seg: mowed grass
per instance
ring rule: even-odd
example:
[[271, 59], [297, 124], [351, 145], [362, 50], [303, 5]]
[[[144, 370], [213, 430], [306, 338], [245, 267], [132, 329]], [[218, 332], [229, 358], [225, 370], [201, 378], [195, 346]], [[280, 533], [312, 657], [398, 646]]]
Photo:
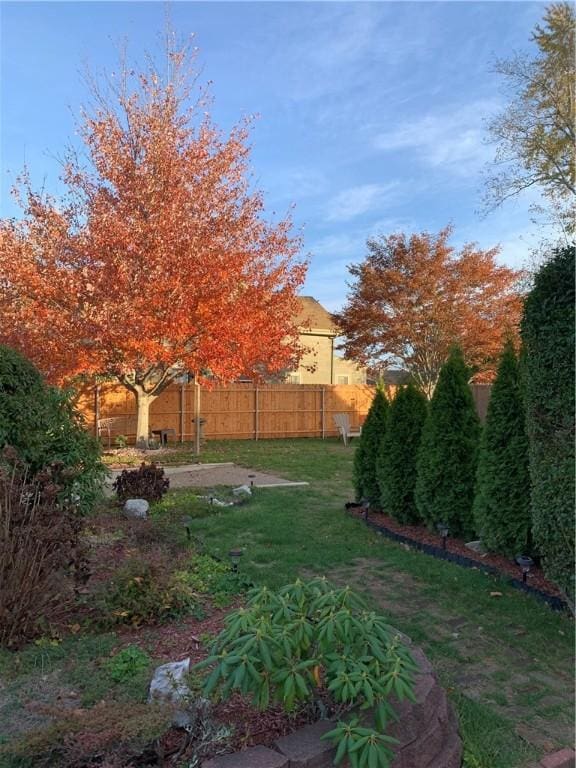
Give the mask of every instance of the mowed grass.
[[[509, 587], [504, 581], [434, 559], [388, 541], [345, 513], [343, 504], [352, 498], [352, 465], [354, 450], [334, 440], [292, 440], [207, 442], [199, 459], [205, 463], [228, 461], [310, 484], [303, 487], [258, 489], [245, 505], [226, 508], [211, 507], [196, 497], [203, 492], [192, 488], [172, 491], [152, 508], [147, 541], [171, 543], [183, 551], [192, 545], [224, 559], [231, 548], [242, 547], [241, 572], [256, 583], [277, 587], [301, 575], [324, 574], [337, 583], [349, 583], [394, 624], [425, 649], [458, 712], [467, 768], [531, 768], [542, 753], [572, 744], [573, 623], [570, 617], [555, 613], [534, 599]], [[102, 700], [142, 703], [145, 699], [150, 669], [126, 686], [112, 681], [106, 665], [119, 640], [111, 633], [83, 630], [55, 645], [47, 638], [15, 654], [0, 651], [0, 746], [12, 738], [1, 722], [28, 727], [40, 726], [42, 719], [26, 709], [26, 701], [50, 705], [62, 695], [75, 691], [77, 706], [90, 707]], [[182, 464], [191, 460], [190, 446], [177, 450]], [[136, 641], [153, 656], [143, 628]], [[21, 768], [25, 765], [0, 759], [1, 768]], [[230, 489], [214, 489], [223, 498], [230, 498]], [[110, 515], [111, 507], [102, 510], [104, 518]], [[192, 536], [188, 541], [184, 519]]]
[[[208, 442], [201, 455], [203, 462], [232, 461], [247, 467], [274, 472], [292, 480], [309, 481], [309, 487], [256, 489], [254, 497], [246, 506], [223, 509], [193, 520], [193, 534], [208, 551], [224, 558], [233, 546], [244, 550], [240, 569], [255, 582], [277, 587], [298, 577], [318, 573], [352, 585], [427, 651], [458, 710], [466, 751], [466, 765], [472, 768], [524, 768], [546, 751], [571, 744], [573, 644], [573, 622], [569, 616], [555, 613], [540, 602], [509, 587], [505, 581], [435, 559], [386, 540], [344, 513], [344, 503], [352, 498], [352, 464], [354, 449], [333, 440], [300, 440]], [[189, 491], [171, 493], [172, 515], [185, 514], [191, 503]]]

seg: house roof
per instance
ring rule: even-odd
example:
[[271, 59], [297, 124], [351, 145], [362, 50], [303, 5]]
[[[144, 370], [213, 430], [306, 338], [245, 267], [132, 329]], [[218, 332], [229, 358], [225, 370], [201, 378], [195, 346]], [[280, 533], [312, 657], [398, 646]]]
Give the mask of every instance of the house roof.
[[300, 310], [296, 318], [296, 322], [299, 327], [307, 329], [319, 329], [333, 333], [336, 335], [337, 329], [332, 319], [331, 315], [317, 300], [310, 296], [299, 296]]

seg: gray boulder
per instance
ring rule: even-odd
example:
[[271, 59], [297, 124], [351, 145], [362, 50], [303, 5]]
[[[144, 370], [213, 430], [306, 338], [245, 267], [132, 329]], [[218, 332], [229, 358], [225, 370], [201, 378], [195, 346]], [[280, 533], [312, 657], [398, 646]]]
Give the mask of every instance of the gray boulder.
[[188, 674], [190, 666], [190, 658], [187, 658], [182, 661], [169, 663], [159, 666], [154, 672], [150, 685], [148, 697], [148, 702], [158, 701], [166, 703], [179, 704], [188, 701], [191, 696], [191, 692], [186, 682], [186, 675]]
[[128, 499], [125, 503], [123, 509], [124, 515], [127, 517], [139, 519], [146, 519], [149, 508], [149, 504], [147, 500], [143, 499]]
[[251, 488], [246, 484], [244, 484], [232, 490], [232, 493], [237, 496], [251, 496], [252, 492]]

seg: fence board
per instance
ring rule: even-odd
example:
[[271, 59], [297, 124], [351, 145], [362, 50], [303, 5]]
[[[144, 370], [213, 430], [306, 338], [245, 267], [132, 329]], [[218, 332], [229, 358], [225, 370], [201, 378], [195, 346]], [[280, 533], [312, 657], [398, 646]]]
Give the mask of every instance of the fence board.
[[[265, 384], [256, 386], [251, 383], [238, 383], [209, 389], [201, 388], [201, 414], [203, 436], [208, 439], [245, 439], [338, 436], [333, 417], [336, 413], [348, 413], [352, 427], [360, 426], [365, 418], [374, 396], [375, 388], [368, 385], [321, 385]], [[76, 405], [86, 420], [87, 427], [95, 431], [97, 412], [100, 418], [120, 417], [111, 432], [113, 437], [121, 434], [134, 441], [136, 405], [134, 395], [119, 385], [107, 383], [99, 385], [97, 395], [95, 386], [86, 386], [80, 390]], [[152, 404], [150, 410], [150, 429], [170, 428], [175, 430], [177, 440], [193, 440], [195, 433], [195, 414], [194, 383], [185, 385], [170, 385]], [[472, 391], [479, 416], [484, 420], [490, 393], [490, 385], [472, 385]]]

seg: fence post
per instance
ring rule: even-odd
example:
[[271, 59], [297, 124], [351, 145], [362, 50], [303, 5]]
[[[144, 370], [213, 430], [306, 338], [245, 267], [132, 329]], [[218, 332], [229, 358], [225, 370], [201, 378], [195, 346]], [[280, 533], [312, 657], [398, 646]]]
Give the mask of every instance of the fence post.
[[180, 388], [180, 442], [183, 443], [184, 441], [185, 415], [185, 386], [182, 384]]
[[98, 383], [96, 383], [94, 393], [94, 410], [95, 414], [94, 421], [94, 427], [95, 437], [98, 438], [99, 436], [98, 423], [100, 419], [100, 387]]
[[322, 386], [321, 391], [321, 423], [322, 439], [325, 439], [325, 388], [326, 387]]
[[259, 421], [259, 415], [258, 410], [259, 406], [258, 387], [259, 386], [255, 385], [254, 392], [254, 440], [258, 441]]
[[195, 376], [195, 406], [194, 410], [195, 416], [195, 455], [200, 455], [200, 417], [201, 409], [200, 388], [200, 384], [198, 383], [197, 376]]

